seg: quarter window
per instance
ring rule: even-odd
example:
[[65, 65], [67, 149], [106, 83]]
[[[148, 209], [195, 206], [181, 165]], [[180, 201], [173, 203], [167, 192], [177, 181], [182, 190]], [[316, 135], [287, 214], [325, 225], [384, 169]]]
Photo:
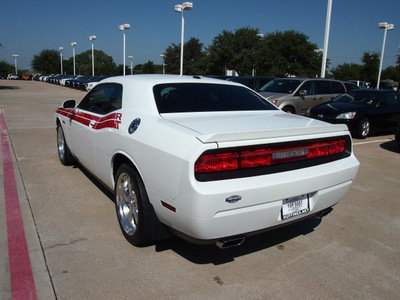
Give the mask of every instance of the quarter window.
[[82, 100], [78, 106], [79, 109], [86, 110], [98, 114], [104, 115], [116, 110], [120, 109], [122, 106], [122, 85], [113, 83], [106, 83], [98, 85], [91, 90]]

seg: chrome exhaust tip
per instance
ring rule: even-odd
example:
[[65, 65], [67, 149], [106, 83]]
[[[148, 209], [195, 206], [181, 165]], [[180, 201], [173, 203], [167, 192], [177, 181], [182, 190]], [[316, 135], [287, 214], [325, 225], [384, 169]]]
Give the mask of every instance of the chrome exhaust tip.
[[239, 246], [244, 243], [245, 238], [244, 236], [240, 236], [238, 237], [225, 238], [220, 240], [219, 240], [215, 243], [218, 248], [225, 249]]

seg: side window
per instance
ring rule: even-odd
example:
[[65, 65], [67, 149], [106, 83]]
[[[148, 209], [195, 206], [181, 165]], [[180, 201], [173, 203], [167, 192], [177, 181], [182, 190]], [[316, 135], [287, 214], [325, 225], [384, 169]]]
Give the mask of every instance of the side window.
[[122, 85], [118, 84], [110, 83], [106, 83], [95, 86], [81, 101], [78, 106], [79, 109], [86, 110], [98, 114], [104, 115], [116, 110], [120, 109], [122, 106]]
[[322, 94], [329, 94], [333, 93], [331, 91], [330, 81], [326, 81], [318, 80], [317, 82], [316, 80], [317, 89], [316, 87], [317, 94], [321, 95]]
[[397, 103], [397, 99], [395, 94], [394, 93], [390, 93], [383, 96], [379, 102], [379, 104], [389, 106], [396, 105]]
[[332, 81], [331, 83], [332, 93], [337, 94], [341, 94], [346, 92], [344, 87], [342, 83], [336, 81]]
[[315, 88], [315, 84], [313, 80], [309, 80], [311, 81], [306, 81], [299, 89], [299, 91], [305, 91], [307, 92], [306, 95], [315, 95], [316, 93]]

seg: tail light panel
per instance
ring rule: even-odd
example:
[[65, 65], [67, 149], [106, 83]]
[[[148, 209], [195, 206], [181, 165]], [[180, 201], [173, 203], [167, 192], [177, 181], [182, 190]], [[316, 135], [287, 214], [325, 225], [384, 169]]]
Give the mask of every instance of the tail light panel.
[[248, 147], [210, 150], [203, 153], [197, 160], [195, 164], [195, 176], [197, 180], [202, 181], [220, 180], [227, 179], [254, 176], [280, 172], [322, 164], [343, 158], [351, 155], [351, 139], [347, 136], [324, 139], [302, 141], [287, 143], [261, 145], [254, 147]]

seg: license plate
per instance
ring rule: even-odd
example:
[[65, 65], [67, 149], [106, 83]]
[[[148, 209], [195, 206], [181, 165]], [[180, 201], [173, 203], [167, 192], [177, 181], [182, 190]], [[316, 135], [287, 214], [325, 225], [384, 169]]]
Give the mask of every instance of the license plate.
[[308, 213], [310, 209], [309, 208], [309, 203], [308, 194], [289, 198], [283, 200], [282, 209], [282, 219], [284, 220], [300, 215]]

